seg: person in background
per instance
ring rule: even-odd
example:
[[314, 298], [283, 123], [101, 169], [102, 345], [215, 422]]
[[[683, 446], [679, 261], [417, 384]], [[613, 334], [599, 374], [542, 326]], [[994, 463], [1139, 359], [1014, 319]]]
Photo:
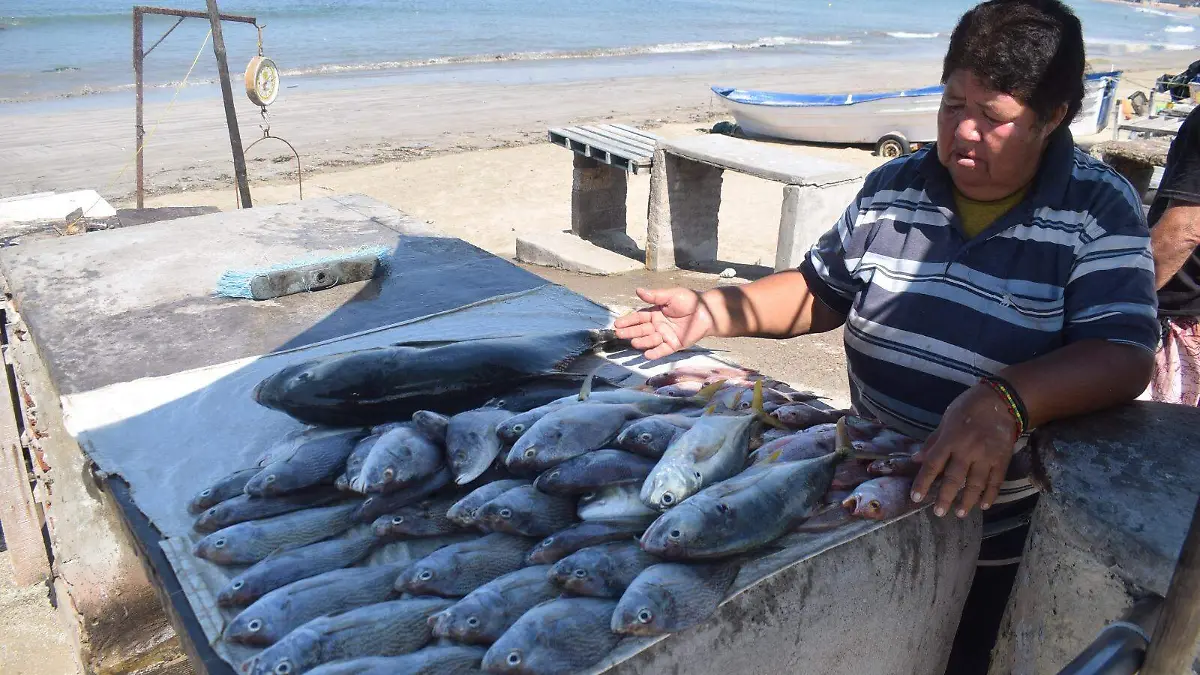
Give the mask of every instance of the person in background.
[[937, 143], [875, 169], [836, 225], [816, 242], [798, 270], [782, 271], [746, 285], [698, 292], [682, 288], [637, 291], [647, 307], [616, 320], [617, 334], [656, 360], [711, 336], [783, 338], [843, 328], [853, 411], [925, 441], [911, 499], [934, 501], [933, 514], [965, 517], [979, 505], [988, 528], [947, 670], [954, 675], [984, 674], [1022, 553], [1036, 490], [1009, 465], [1026, 431], [1057, 419], [1104, 409], [1133, 400], [1147, 387], [1159, 338], [1150, 236], [1138, 196], [1125, 178], [1075, 147], [1069, 126], [1083, 103], [1085, 58], [1080, 20], [1059, 0], [992, 0], [967, 11], [955, 28], [944, 60]]
[[1188, 116], [1171, 144], [1163, 177], [1149, 213], [1153, 256], [1155, 261], [1155, 283], [1158, 290], [1158, 316], [1161, 328], [1162, 343], [1155, 357], [1155, 369], [1146, 397], [1156, 401], [1194, 406], [1200, 405], [1200, 281], [1200, 145], [1199, 107]]

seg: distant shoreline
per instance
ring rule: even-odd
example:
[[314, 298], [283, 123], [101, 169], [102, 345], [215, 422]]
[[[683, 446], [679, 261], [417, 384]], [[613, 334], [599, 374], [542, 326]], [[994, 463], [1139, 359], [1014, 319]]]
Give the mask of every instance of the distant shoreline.
[[1099, 0], [1097, 1], [1136, 7], [1143, 7], [1149, 9], [1172, 13], [1200, 14], [1200, 7], [1189, 7], [1165, 2], [1151, 1], [1139, 2], [1131, 0]]

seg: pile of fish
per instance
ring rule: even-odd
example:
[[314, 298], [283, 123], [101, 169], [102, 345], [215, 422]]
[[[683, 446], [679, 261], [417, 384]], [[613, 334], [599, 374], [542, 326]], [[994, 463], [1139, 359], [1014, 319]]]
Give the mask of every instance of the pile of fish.
[[222, 640], [263, 649], [241, 669], [253, 675], [404, 673], [570, 673], [603, 659], [623, 637], [682, 631], [712, 616], [743, 565], [788, 532], [832, 529], [855, 518], [888, 519], [905, 511], [917, 444], [877, 424], [823, 408], [809, 396], [741, 369], [677, 369], [631, 389], [559, 371], [602, 342], [598, 333], [581, 334], [402, 345], [324, 357], [288, 367], [258, 385], [255, 399], [313, 425], [268, 447], [256, 466], [232, 474], [198, 494], [189, 505], [199, 534], [194, 555], [230, 570], [217, 602], [230, 613]]

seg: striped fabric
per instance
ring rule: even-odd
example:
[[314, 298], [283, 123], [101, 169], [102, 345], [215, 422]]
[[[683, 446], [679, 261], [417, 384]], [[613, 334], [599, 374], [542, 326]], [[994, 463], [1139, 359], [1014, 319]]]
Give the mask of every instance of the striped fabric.
[[848, 316], [844, 333], [854, 407], [914, 436], [930, 434], [953, 399], [984, 376], [1082, 339], [1101, 339], [1155, 350], [1158, 338], [1153, 270], [1147, 225], [1135, 191], [1118, 173], [1076, 149], [1066, 128], [1053, 135], [1027, 198], [974, 239], [966, 237], [954, 212], [952, 182], [932, 145], [871, 172], [863, 188], [834, 228], [820, 238], [800, 267], [811, 289], [825, 304]]

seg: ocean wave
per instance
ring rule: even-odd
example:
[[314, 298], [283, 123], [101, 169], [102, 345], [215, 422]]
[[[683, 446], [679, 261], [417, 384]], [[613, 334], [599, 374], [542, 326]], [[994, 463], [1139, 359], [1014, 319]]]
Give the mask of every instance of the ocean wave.
[[1169, 17], [1173, 17], [1177, 16], [1177, 15], [1164, 11], [1156, 9], [1150, 8], [1140, 7], [1135, 9], [1136, 12], [1154, 15], [1159, 16]]
[[898, 31], [896, 32], [886, 32], [887, 36], [899, 39], [931, 39], [939, 37], [940, 33], [919, 33]]
[[1182, 25], [1174, 25], [1168, 27], [1164, 29], [1165, 32], [1172, 33], [1189, 33], [1194, 31], [1196, 29], [1192, 26]]

